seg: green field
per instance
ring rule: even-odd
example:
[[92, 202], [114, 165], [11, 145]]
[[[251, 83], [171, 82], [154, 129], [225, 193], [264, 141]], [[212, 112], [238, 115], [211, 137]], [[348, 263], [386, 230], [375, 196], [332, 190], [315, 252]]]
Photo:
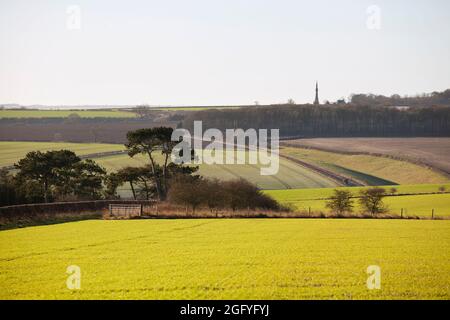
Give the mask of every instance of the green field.
[[[305, 188], [312, 188], [329, 187], [338, 186], [335, 182], [310, 170], [280, 157], [280, 165], [278, 174], [271, 176], [262, 176], [260, 173], [260, 165], [221, 165], [217, 164], [211, 165], [204, 164], [200, 165], [199, 174], [208, 177], [212, 177], [225, 180], [234, 179], [241, 177], [246, 179], [263, 189], [282, 189]], [[125, 154], [123, 155], [118, 155], [96, 159], [96, 161], [110, 171], [114, 171], [126, 166], [140, 166], [148, 164], [148, 158], [140, 155], [131, 158]]]
[[28, 152], [40, 150], [41, 151], [56, 150], [67, 149], [73, 151], [78, 155], [82, 155], [112, 151], [117, 151], [125, 149], [123, 145], [115, 144], [84, 143], [63, 143], [41, 142], [24, 142], [0, 141], [0, 167], [12, 165], [25, 156]]
[[[135, 220], [109, 221], [95, 220], [0, 231], [0, 299], [450, 299], [450, 221], [294, 219], [220, 219], [216, 220]], [[81, 267], [81, 290], [69, 290], [66, 286], [66, 270], [71, 264]], [[368, 290], [366, 269], [369, 265], [378, 265], [381, 269], [381, 290]]]
[[[433, 194], [438, 192], [438, 188], [443, 185], [403, 185], [401, 186], [394, 186], [398, 191], [396, 196], [388, 196], [383, 200], [391, 213], [400, 215], [402, 208], [405, 216], [410, 216], [431, 217], [431, 210], [434, 209], [435, 217], [450, 217], [450, 194]], [[320, 189], [275, 190], [270, 190], [264, 191], [275, 199], [283, 203], [288, 203], [294, 205], [298, 210], [307, 211], [310, 209], [314, 212], [330, 212], [326, 207], [326, 199], [333, 195], [334, 188], [322, 188]], [[362, 187], [354, 187], [352, 188], [338, 188], [351, 191], [353, 195], [357, 196]], [[354, 211], [357, 212], [361, 209], [356, 198]], [[450, 185], [445, 183], [446, 189], [450, 191]], [[390, 187], [384, 187], [388, 192]]]
[[17, 109], [19, 110], [0, 110], [0, 118], [64, 118], [70, 116], [68, 115], [76, 114], [84, 118], [94, 118], [98, 117], [113, 118], [135, 118], [137, 114], [130, 112], [115, 110], [23, 110]]
[[381, 157], [369, 155], [352, 155], [321, 151], [309, 149], [290, 147], [283, 147], [280, 151], [282, 155], [286, 155], [323, 167], [327, 169], [353, 178], [370, 185], [408, 184], [418, 184], [449, 183], [450, 179], [442, 174], [423, 166], [404, 161], [397, 160], [385, 157]]

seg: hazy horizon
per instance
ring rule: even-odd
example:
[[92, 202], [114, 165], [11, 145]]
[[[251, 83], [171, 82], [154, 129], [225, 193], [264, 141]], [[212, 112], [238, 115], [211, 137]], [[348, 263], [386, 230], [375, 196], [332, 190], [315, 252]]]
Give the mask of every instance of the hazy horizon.
[[274, 104], [293, 99], [298, 103], [313, 103], [315, 80], [319, 81], [320, 99], [333, 101], [357, 93], [414, 95], [450, 89], [450, 40], [450, 13], [450, 3], [444, 0], [422, 1], [349, 1], [255, 1], [208, 1], [204, 0], [182, 1], [65, 1], [0, 1], [0, 104], [63, 106], [114, 106], [148, 104], [154, 106], [251, 105], [257, 100], [260, 104]]

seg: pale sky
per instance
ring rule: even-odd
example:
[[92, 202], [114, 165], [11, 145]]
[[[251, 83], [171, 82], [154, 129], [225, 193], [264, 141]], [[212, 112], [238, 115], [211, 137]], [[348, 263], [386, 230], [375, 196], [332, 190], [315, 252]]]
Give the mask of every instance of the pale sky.
[[[264, 104], [283, 102], [290, 98], [299, 103], [313, 102], [315, 81], [319, 79], [321, 100], [335, 100], [353, 93], [406, 94], [439, 91], [450, 88], [450, 0], [390, 0], [386, 1], [338, 0], [220, 0], [109, 1], [103, 0], [0, 0], [0, 103], [63, 105], [104, 104], [205, 105], [251, 104], [255, 101]], [[369, 9], [371, 4], [380, 9], [380, 19]], [[80, 9], [79, 21], [76, 11], [67, 8], [74, 5]]]

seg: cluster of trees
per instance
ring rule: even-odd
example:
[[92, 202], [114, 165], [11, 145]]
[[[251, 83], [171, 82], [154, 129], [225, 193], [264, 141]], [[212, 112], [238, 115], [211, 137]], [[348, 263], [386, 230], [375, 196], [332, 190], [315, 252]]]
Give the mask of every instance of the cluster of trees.
[[204, 130], [211, 128], [217, 128], [223, 131], [230, 128], [255, 129], [280, 129], [280, 137], [296, 136], [305, 137], [334, 137], [357, 136], [361, 137], [380, 136], [450, 136], [450, 107], [412, 108], [405, 110], [400, 110], [388, 107], [377, 107], [346, 105], [330, 105], [326, 106], [298, 105], [293, 106], [285, 105], [278, 106], [221, 110], [204, 110], [188, 114], [183, 122], [182, 127], [190, 129], [193, 127], [193, 121], [198, 120], [202, 121]]
[[288, 211], [289, 209], [281, 205], [271, 197], [263, 193], [254, 185], [245, 180], [241, 179], [226, 181], [222, 181], [215, 179], [205, 179], [199, 176], [183, 176], [177, 178], [168, 195], [170, 202], [184, 206], [191, 209], [194, 215], [197, 208], [202, 207], [208, 208], [211, 212], [217, 215], [220, 210], [228, 209], [233, 211], [244, 210], [248, 211], [258, 209], [277, 211]]
[[[171, 184], [176, 177], [180, 176], [191, 175], [198, 171], [198, 167], [190, 166], [182, 166], [169, 163], [166, 169], [166, 179], [160, 179], [163, 173], [163, 168], [160, 164], [155, 164], [155, 169], [156, 175], [153, 173], [151, 165], [147, 165], [142, 167], [124, 167], [115, 172], [110, 173], [106, 178], [105, 183], [106, 188], [105, 193], [108, 198], [118, 198], [117, 191], [118, 187], [124, 184], [129, 185], [134, 200], [141, 199], [147, 200], [152, 199], [156, 199], [165, 200], [166, 196]], [[162, 186], [164, 191], [162, 195], [158, 190], [157, 186]]]
[[102, 197], [103, 186], [103, 182], [107, 174], [105, 169], [100, 166], [91, 159], [81, 160], [74, 152], [67, 150], [45, 152], [35, 151], [29, 153], [15, 165], [18, 174], [13, 175], [6, 170], [2, 170], [0, 176], [0, 196], [1, 205], [8, 205], [22, 203], [30, 203], [60, 201], [78, 199], [97, 199]]
[[[148, 167], [150, 171], [149, 175], [158, 200], [162, 201], [166, 200], [171, 178], [177, 175], [190, 175], [199, 169], [196, 167], [185, 166], [182, 164], [175, 164], [168, 161], [177, 142], [172, 141], [172, 136], [173, 128], [167, 127], [158, 127], [156, 128], [141, 129], [134, 131], [127, 132], [127, 139], [128, 143], [125, 145], [128, 151], [128, 156], [133, 157], [138, 154], [148, 157], [149, 163]], [[162, 161], [157, 161], [157, 154], [162, 156]], [[191, 156], [195, 156], [192, 152]]]
[[415, 96], [401, 96], [397, 94], [392, 95], [388, 97], [382, 95], [366, 94], [353, 94], [350, 98], [350, 103], [357, 105], [384, 106], [402, 106], [419, 107], [442, 106], [450, 106], [450, 88], [442, 92], [433, 92], [428, 94], [424, 94]]
[[[370, 188], [361, 190], [359, 195], [358, 200], [363, 211], [374, 215], [387, 212], [387, 208], [383, 202], [383, 199], [386, 195], [386, 189], [378, 187], [373, 187], [375, 188]], [[332, 211], [338, 214], [352, 213], [354, 206], [354, 198], [351, 192], [346, 190], [340, 190], [336, 189], [333, 196], [326, 202], [326, 207]], [[390, 192], [392, 194], [397, 192], [396, 188], [391, 188]]]

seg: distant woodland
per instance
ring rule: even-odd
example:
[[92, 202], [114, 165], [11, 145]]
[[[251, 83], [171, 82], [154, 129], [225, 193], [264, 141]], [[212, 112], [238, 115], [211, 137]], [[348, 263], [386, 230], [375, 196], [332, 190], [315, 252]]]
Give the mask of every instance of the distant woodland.
[[187, 115], [182, 123], [184, 128], [192, 128], [193, 120], [202, 120], [205, 129], [210, 128], [218, 128], [223, 130], [227, 128], [259, 129], [268, 128], [280, 129], [280, 137], [401, 137], [418, 136], [429, 137], [450, 136], [450, 89], [440, 92], [436, 92], [412, 96], [393, 95], [389, 97], [381, 95], [367, 94], [352, 94], [348, 103], [344, 100], [317, 106], [311, 105], [297, 105], [292, 102], [285, 104], [226, 110], [206, 110]]
[[444, 106], [450, 106], [450, 89], [440, 92], [427, 93], [425, 94], [414, 96], [401, 96], [397, 94], [387, 97], [382, 95], [366, 94], [353, 94], [350, 98], [350, 103], [354, 105], [371, 106], [400, 106], [421, 107]]
[[276, 106], [227, 110], [207, 110], [188, 114], [182, 123], [182, 127], [191, 129], [194, 120], [202, 120], [204, 130], [208, 128], [217, 128], [223, 130], [230, 128], [280, 129], [280, 137], [386, 137], [391, 136], [396, 137], [419, 136], [450, 136], [450, 107], [414, 107], [406, 110], [393, 107], [373, 106], [365, 106], [349, 104], [337, 105], [282, 105]]

